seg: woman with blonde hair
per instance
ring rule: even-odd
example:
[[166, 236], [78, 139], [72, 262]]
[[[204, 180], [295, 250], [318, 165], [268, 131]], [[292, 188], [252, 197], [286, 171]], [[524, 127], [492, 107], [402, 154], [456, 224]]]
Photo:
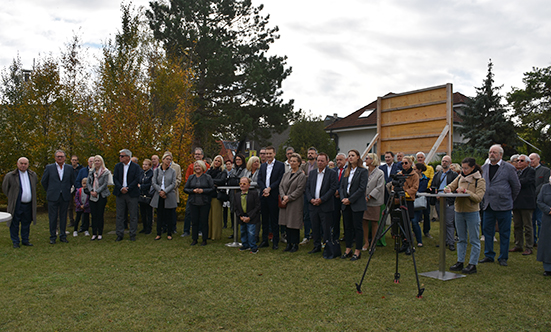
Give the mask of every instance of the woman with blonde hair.
[[94, 158], [93, 167], [90, 169], [87, 182], [88, 183], [87, 188], [90, 193], [90, 209], [92, 220], [92, 231], [93, 235], [91, 240], [101, 240], [104, 226], [104, 214], [107, 198], [110, 194], [108, 186], [111, 175], [110, 171], [106, 168], [102, 156], [96, 155]]
[[[209, 234], [208, 235], [209, 239], [216, 240], [221, 238], [223, 223], [223, 212], [222, 201], [218, 199], [218, 190], [214, 190], [211, 197], [211, 204], [208, 221]], [[214, 184], [215, 188], [219, 186], [224, 186], [226, 183], [227, 174], [223, 158], [221, 155], [217, 155], [213, 160], [212, 166], [208, 169], [207, 174], [210, 175]]]
[[172, 159], [172, 154], [169, 152], [164, 152], [161, 163], [155, 170], [152, 179], [152, 186], [155, 191], [150, 204], [153, 208], [157, 208], [157, 235], [154, 240], [161, 240], [162, 228], [166, 226], [167, 232], [167, 239], [172, 240], [174, 214], [177, 206], [176, 191], [176, 171], [171, 167]]
[[[367, 208], [363, 215], [364, 246], [362, 248], [363, 252], [374, 245], [374, 241], [377, 234], [381, 212], [381, 209], [384, 204], [385, 183], [384, 172], [379, 167], [379, 158], [377, 154], [372, 153], [368, 153], [365, 160], [365, 164], [368, 169], [368, 180], [366, 188], [366, 196]], [[371, 240], [369, 237], [369, 231], [371, 228]]]
[[257, 156], [253, 156], [249, 158], [249, 159], [246, 167], [247, 171], [244, 176], [249, 177], [247, 178], [251, 179], [251, 184], [252, 186], [256, 186], [256, 184], [258, 176], [258, 171], [260, 167], [260, 160]]

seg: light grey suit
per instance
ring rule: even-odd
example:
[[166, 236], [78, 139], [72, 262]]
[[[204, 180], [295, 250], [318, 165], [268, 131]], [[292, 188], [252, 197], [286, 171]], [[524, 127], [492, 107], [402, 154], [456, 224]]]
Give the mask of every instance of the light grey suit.
[[173, 168], [168, 168], [165, 172], [159, 166], [154, 172], [152, 179], [152, 185], [155, 191], [155, 192], [150, 204], [152, 207], [157, 208], [159, 200], [159, 194], [161, 190], [161, 186], [163, 182], [163, 175], [164, 177], [164, 191], [167, 195], [166, 196], [164, 208], [168, 209], [172, 209], [177, 207], [177, 198], [176, 194], [177, 174]]

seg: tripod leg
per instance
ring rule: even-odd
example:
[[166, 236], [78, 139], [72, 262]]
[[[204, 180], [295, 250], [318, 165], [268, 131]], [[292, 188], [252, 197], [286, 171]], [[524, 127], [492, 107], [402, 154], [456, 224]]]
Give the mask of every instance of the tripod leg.
[[400, 277], [400, 273], [398, 271], [399, 253], [400, 240], [399, 235], [395, 235], [394, 237], [395, 241], [395, 245], [396, 261], [396, 267], [394, 277], [394, 283], [398, 284], [400, 281], [399, 282]]
[[422, 295], [425, 289], [423, 288], [421, 288], [419, 279], [418, 272], [416, 264], [415, 255], [413, 251], [412, 253], [412, 257], [414, 268], [416, 279], [418, 290], [417, 298], [422, 298]]

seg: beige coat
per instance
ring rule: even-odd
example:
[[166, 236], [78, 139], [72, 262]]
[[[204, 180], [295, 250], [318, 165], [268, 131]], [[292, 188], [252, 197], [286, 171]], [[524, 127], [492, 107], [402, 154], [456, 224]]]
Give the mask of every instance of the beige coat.
[[280, 209], [279, 216], [279, 225], [284, 225], [287, 227], [294, 229], [301, 229], [303, 221], [304, 194], [306, 183], [306, 176], [302, 171], [298, 170], [296, 173], [287, 172], [283, 176], [279, 186], [279, 193], [281, 197], [288, 196], [289, 200], [285, 209]]
[[[19, 170], [17, 169], [10, 172], [5, 175], [2, 185], [2, 189], [4, 193], [8, 198], [7, 212], [13, 216], [15, 211], [16, 205], [20, 192], [20, 185]], [[32, 218], [33, 224], [36, 224], [37, 198], [36, 192], [37, 180], [37, 174], [29, 169], [27, 170], [29, 177], [32, 195]], [[7, 222], [8, 228], [11, 224], [11, 220]]]
[[486, 183], [479, 171], [477, 171], [467, 176], [462, 174], [455, 179], [452, 183], [448, 185], [450, 190], [455, 193], [458, 187], [467, 190], [466, 193], [471, 195], [468, 197], [459, 197], [455, 199], [455, 212], [475, 212], [480, 210], [480, 206], [479, 204], [483, 199], [486, 189]]

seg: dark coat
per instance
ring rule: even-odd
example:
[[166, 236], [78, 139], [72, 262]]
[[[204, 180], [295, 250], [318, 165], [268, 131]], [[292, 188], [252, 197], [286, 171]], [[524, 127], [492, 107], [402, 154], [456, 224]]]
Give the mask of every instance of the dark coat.
[[[433, 178], [432, 185], [431, 183], [431, 188], [435, 188], [437, 191], [442, 181], [442, 176], [443, 172], [442, 171], [438, 171]], [[446, 180], [447, 178], [446, 184], [448, 185], [452, 183], [458, 176], [459, 174], [456, 172], [450, 169], [446, 175]], [[455, 199], [456, 198], [447, 198], [447, 206], [454, 205]], [[418, 191], [421, 192], [425, 192], [425, 190], [421, 190], [421, 185]], [[435, 199], [431, 203], [432, 205], [436, 201]]]
[[[217, 169], [213, 167], [210, 167], [207, 171], [207, 172], [211, 177], [215, 186], [216, 187], [221, 186], [225, 186], [226, 184], [228, 172], [227, 171], [220, 168]], [[212, 192], [211, 197], [216, 199], [217, 195], [217, 190], [216, 190]]]
[[[379, 166], [379, 170], [380, 169], [383, 171], [384, 175], [385, 183], [387, 183], [391, 181], [391, 179], [389, 175], [388, 174], [388, 166], [386, 163], [383, 165]], [[397, 174], [401, 169], [400, 165], [396, 164], [398, 163], [393, 163], [391, 167], [390, 175], [391, 174]]]
[[58, 201], [61, 194], [63, 201], [70, 201], [72, 198], [71, 192], [71, 188], [74, 184], [75, 180], [75, 176], [71, 165], [65, 164], [63, 168], [63, 180], [59, 180], [59, 175], [57, 169], [57, 164], [53, 163], [46, 166], [41, 182], [46, 192], [46, 199], [53, 202]]
[[[338, 186], [338, 173], [334, 172], [328, 167], [326, 167], [320, 191], [320, 198], [322, 202], [319, 206], [315, 206], [309, 203], [309, 209], [313, 211], [313, 210], [321, 208], [321, 212], [332, 212], [334, 209], [334, 200], [333, 198]], [[317, 169], [310, 172], [307, 182], [305, 195], [308, 202], [315, 198], [315, 193], [317, 181], [317, 175], [318, 171]]]
[[[137, 186], [141, 178], [143, 171], [140, 166], [130, 160], [130, 164], [127, 175], [127, 181], [128, 195], [131, 197], [138, 197], [140, 192], [138, 186]], [[118, 162], [115, 167], [113, 176], [114, 188], [113, 195], [117, 196], [121, 195], [121, 192], [123, 180], [124, 165], [122, 162]]]
[[541, 189], [543, 185], [549, 183], [549, 179], [551, 175], [551, 173], [550, 169], [540, 164], [540, 166], [535, 169], [536, 179], [535, 178], [536, 192], [536, 196], [538, 196]]
[[153, 171], [151, 168], [148, 170], [143, 172], [139, 182], [140, 186], [139, 188], [140, 190], [140, 195], [144, 195], [150, 197], [154, 196], [153, 195], [153, 191], [151, 190], [152, 184]]
[[489, 168], [490, 164], [486, 164], [482, 166], [482, 175], [486, 182], [486, 192], [483, 200], [482, 207], [485, 211], [489, 207], [495, 211], [510, 211], [513, 207], [513, 202], [516, 198], [520, 190], [520, 183], [516, 172], [516, 168], [510, 164], [502, 161], [493, 179], [489, 180]]
[[[188, 202], [193, 205], [199, 206], [206, 205], [211, 205], [212, 193], [214, 190], [215, 192], [214, 183], [210, 175], [203, 173], [198, 179], [196, 174], [192, 174], [188, 179], [186, 183], [183, 191], [189, 195]], [[199, 194], [193, 192], [195, 188], [199, 188], [203, 189], [203, 193]]]
[[247, 200], [247, 211], [248, 212], [244, 213], [241, 203], [241, 191], [237, 190], [232, 191], [232, 206], [233, 206], [238, 220], [241, 225], [245, 224], [240, 219], [240, 217], [246, 215], [251, 218], [250, 224], [258, 224], [260, 221], [260, 213], [261, 209], [260, 196], [257, 190], [253, 189], [249, 189], [246, 200]]
[[[274, 165], [271, 173], [270, 182], [271, 191], [270, 192], [269, 199], [274, 199], [276, 200], [279, 194], [279, 185], [285, 171], [285, 167], [284, 163], [276, 160], [274, 160]], [[266, 181], [267, 163], [263, 163], [260, 168], [257, 182], [257, 186], [260, 191], [261, 196], [263, 191], [266, 187]]]
[[82, 186], [82, 179], [88, 177], [90, 168], [88, 166], [86, 167], [81, 167], [75, 179], [75, 185], [74, 183], [75, 188], [81, 188]]
[[519, 176], [519, 181], [521, 185], [520, 191], [513, 203], [513, 209], [523, 209], [534, 210], [536, 207], [536, 196], [535, 175], [536, 173], [534, 169], [530, 167], [526, 167]]
[[[339, 190], [340, 199], [348, 198], [350, 202], [351, 209], [355, 212], [364, 211], [367, 209], [367, 206], [365, 198], [366, 188], [368, 180], [368, 170], [364, 168], [357, 167], [351, 183], [350, 191], [348, 194], [347, 189], [349, 176], [343, 175], [341, 179], [341, 182]], [[343, 203], [341, 209], [343, 210], [347, 207]]]
[[538, 208], [542, 211], [542, 220], [538, 244], [537, 253], [537, 260], [551, 265], [551, 215], [549, 214], [551, 210], [551, 186], [548, 182], [547, 184], [543, 185], [539, 195], [537, 199]]
[[[16, 170], [10, 172], [5, 175], [3, 180], [2, 187], [3, 192], [7, 196], [8, 200], [7, 212], [13, 216], [14, 213], [21, 201], [21, 196], [22, 192], [20, 184], [19, 169], [14, 169]], [[32, 220], [36, 225], [37, 196], [36, 191], [37, 183], [38, 181], [36, 173], [28, 169], [27, 172], [28, 172], [31, 189], [32, 198], [31, 202], [32, 212]], [[8, 228], [11, 224], [11, 220], [7, 222]]]

